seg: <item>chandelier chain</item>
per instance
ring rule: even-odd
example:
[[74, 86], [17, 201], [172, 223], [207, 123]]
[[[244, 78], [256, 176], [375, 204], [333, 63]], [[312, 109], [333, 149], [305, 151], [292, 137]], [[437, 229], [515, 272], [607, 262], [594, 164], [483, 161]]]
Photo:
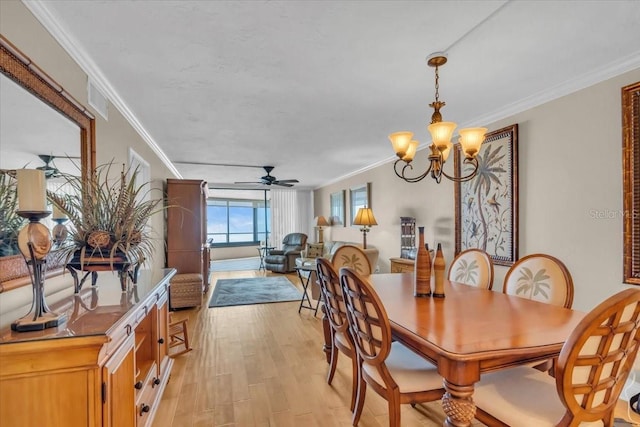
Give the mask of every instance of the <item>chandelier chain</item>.
[[435, 101], [438, 102], [439, 100], [439, 77], [438, 66], [436, 66], [435, 69]]

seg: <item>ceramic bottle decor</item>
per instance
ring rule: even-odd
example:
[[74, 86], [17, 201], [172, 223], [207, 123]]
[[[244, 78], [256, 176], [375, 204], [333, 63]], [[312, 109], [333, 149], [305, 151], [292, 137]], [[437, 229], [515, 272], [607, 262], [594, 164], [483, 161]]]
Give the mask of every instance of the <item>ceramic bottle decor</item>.
[[432, 297], [445, 298], [444, 287], [445, 261], [444, 258], [440, 243], [438, 243], [435, 257], [433, 267], [435, 279], [435, 289]]
[[429, 297], [431, 294], [431, 261], [429, 251], [424, 242], [424, 227], [418, 227], [419, 233], [419, 242], [414, 266], [414, 296], [419, 297]]

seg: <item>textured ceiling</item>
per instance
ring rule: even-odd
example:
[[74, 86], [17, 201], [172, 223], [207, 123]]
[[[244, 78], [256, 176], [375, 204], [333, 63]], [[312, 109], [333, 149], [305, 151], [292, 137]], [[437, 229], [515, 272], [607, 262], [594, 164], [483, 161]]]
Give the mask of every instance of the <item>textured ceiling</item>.
[[299, 178], [299, 188], [313, 188], [390, 159], [393, 154], [386, 135], [396, 130], [412, 130], [423, 145], [428, 142], [429, 103], [434, 99], [433, 70], [426, 66], [425, 57], [432, 52], [447, 51], [450, 60], [440, 71], [440, 98], [448, 103], [442, 111], [444, 118], [463, 126], [481, 125], [640, 66], [640, 1], [372, 1], [72, 1], [26, 3], [39, 16], [48, 15], [73, 44], [76, 54], [83, 55], [103, 74], [99, 79], [111, 100], [120, 99], [185, 178], [204, 178], [214, 185], [256, 180], [265, 173], [261, 169], [186, 165], [179, 162], [201, 162], [277, 166], [272, 174], [281, 179]]

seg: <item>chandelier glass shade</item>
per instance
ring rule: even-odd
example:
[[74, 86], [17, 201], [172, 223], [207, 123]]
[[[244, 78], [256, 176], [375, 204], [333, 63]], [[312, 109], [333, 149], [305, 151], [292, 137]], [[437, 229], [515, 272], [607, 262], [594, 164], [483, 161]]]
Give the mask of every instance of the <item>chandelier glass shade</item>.
[[394, 164], [394, 170], [397, 176], [408, 182], [417, 182], [430, 175], [439, 183], [443, 176], [450, 180], [458, 182], [470, 180], [477, 174], [478, 162], [476, 157], [479, 152], [487, 130], [486, 128], [467, 128], [459, 130], [459, 143], [465, 158], [463, 162], [473, 166], [473, 171], [466, 176], [458, 177], [449, 175], [444, 172], [443, 167], [448, 158], [453, 147], [452, 138], [457, 124], [453, 122], [443, 122], [439, 109], [445, 106], [445, 102], [439, 100], [439, 66], [444, 65], [447, 59], [444, 53], [434, 53], [427, 58], [428, 65], [435, 68], [435, 101], [429, 105], [434, 109], [428, 129], [431, 135], [432, 143], [429, 147], [430, 153], [428, 158], [429, 164], [426, 171], [416, 176], [406, 175], [413, 170], [412, 162], [415, 156], [419, 142], [413, 139], [413, 133], [408, 131], [395, 132], [389, 135], [392, 147], [398, 158]]

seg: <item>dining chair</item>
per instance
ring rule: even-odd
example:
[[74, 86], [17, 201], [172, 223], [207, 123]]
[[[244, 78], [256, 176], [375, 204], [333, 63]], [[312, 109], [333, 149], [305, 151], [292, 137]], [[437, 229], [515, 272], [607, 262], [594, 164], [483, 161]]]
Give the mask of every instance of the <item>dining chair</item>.
[[349, 326], [355, 345], [358, 361], [359, 371], [356, 405], [352, 419], [352, 425], [357, 426], [361, 415], [366, 395], [367, 385], [387, 401], [389, 410], [389, 426], [400, 427], [400, 405], [408, 403], [413, 404], [432, 401], [440, 399], [444, 393], [443, 381], [434, 365], [399, 342], [392, 342], [390, 322], [383, 304], [371, 285], [350, 267], [344, 267], [339, 270]]
[[489, 254], [482, 250], [473, 248], [461, 252], [455, 257], [450, 266], [448, 273], [448, 280], [469, 285], [484, 289], [492, 290], [494, 273], [493, 262]]
[[487, 425], [534, 426], [569, 426], [588, 425], [592, 422], [601, 421], [596, 425], [613, 426], [615, 406], [635, 360], [640, 342], [640, 290], [627, 289], [612, 296], [600, 304], [585, 316], [568, 338], [559, 355], [554, 378], [542, 372], [521, 367], [485, 374], [476, 385], [473, 398], [477, 406], [476, 418]]
[[568, 308], [572, 307], [574, 289], [571, 275], [562, 261], [550, 255], [544, 254], [532, 254], [519, 259], [508, 271], [504, 280], [503, 293], [513, 295]]
[[189, 342], [187, 322], [188, 324], [188, 317], [174, 322], [172, 314], [170, 311], [169, 316], [169, 341], [168, 345], [170, 349], [173, 348], [178, 347], [177, 351], [170, 352], [170, 357], [175, 357], [188, 352], [192, 350]]
[[344, 301], [342, 289], [338, 274], [328, 259], [322, 258], [316, 258], [316, 270], [319, 284], [324, 301], [324, 306], [330, 327], [332, 347], [329, 371], [327, 377], [327, 383], [331, 384], [336, 370], [339, 352], [341, 352], [351, 359], [352, 367], [352, 393], [351, 397], [350, 410], [354, 410], [357, 392], [358, 379], [358, 370], [357, 357], [353, 339], [348, 330], [348, 323], [346, 315], [346, 307]]
[[336, 250], [331, 260], [333, 266], [336, 271], [343, 267], [349, 267], [355, 270], [359, 274], [366, 276], [372, 274], [373, 270], [370, 262], [365, 252], [359, 247], [352, 245], [343, 245]]

